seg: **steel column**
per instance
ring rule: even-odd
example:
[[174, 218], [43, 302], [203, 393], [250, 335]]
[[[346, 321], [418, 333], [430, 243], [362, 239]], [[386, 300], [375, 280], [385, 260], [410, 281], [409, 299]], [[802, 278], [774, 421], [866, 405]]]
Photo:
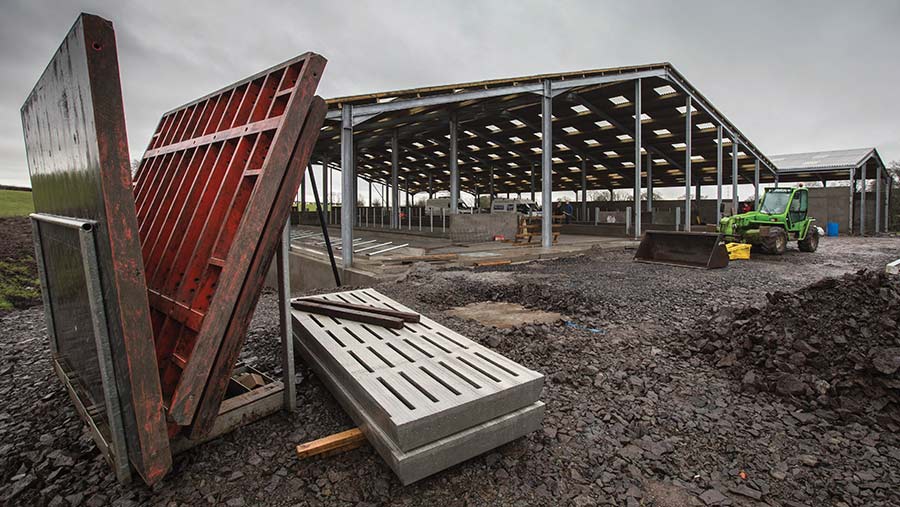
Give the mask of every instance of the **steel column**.
[[282, 354], [282, 370], [284, 401], [284, 407], [287, 412], [292, 413], [296, 411], [296, 392], [294, 352], [293, 344], [292, 321], [290, 303], [290, 220], [288, 220], [283, 229], [282, 238], [278, 248], [276, 260], [278, 264], [277, 273], [279, 296], [279, 314]]
[[849, 172], [849, 184], [850, 194], [849, 199], [848, 222], [848, 234], [853, 235], [854, 202], [855, 186], [855, 168], [851, 168]]
[[587, 220], [587, 179], [586, 175], [587, 169], [587, 160], [582, 159], [581, 164], [581, 210], [582, 220]]
[[732, 214], [736, 214], [738, 207], [738, 149], [739, 141], [737, 136], [732, 132]]
[[434, 194], [433, 187], [433, 176], [431, 172], [429, 172], [428, 175], [428, 194], [429, 198], [433, 198]]
[[530, 185], [531, 199], [534, 203], [535, 199], [536, 190], [535, 181], [535, 164], [531, 162], [530, 167]]
[[390, 227], [395, 228], [399, 227], [399, 136], [399, 132], [397, 128], [392, 131], [391, 144], [391, 183], [390, 196], [391, 204]]
[[[341, 240], [343, 245], [352, 245], [353, 239], [353, 225], [354, 216], [353, 207], [354, 200], [352, 195], [353, 187], [353, 179], [355, 175], [355, 153], [353, 142], [352, 105], [346, 103], [342, 109], [341, 154], [342, 194], [341, 219]], [[342, 264], [345, 269], [353, 266], [353, 252], [351, 247], [342, 252]]]
[[686, 97], [685, 121], [686, 129], [685, 142], [686, 146], [685, 163], [684, 167], [685, 171], [685, 192], [686, 192], [684, 205], [685, 209], [685, 215], [684, 230], [690, 233], [692, 220], [691, 205], [691, 153], [692, 131], [692, 122], [691, 111], [692, 107], [690, 94]]
[[634, 140], [635, 146], [634, 169], [634, 239], [640, 239], [641, 235], [641, 198], [640, 194], [641, 188], [642, 156], [641, 158], [642, 135], [642, 126], [641, 117], [642, 113], [641, 94], [641, 79], [635, 79], [635, 115]]
[[875, 227], [874, 232], [876, 233], [880, 232], [881, 212], [880, 208], [881, 204], [881, 191], [882, 169], [881, 165], [878, 165], [876, 173], [875, 192]]
[[652, 154], [648, 151], [646, 155], [647, 191], [647, 198], [646, 211], [652, 212], [653, 200], [653, 186], [652, 173], [653, 163]]
[[759, 192], [760, 170], [760, 163], [758, 157], [755, 161], [754, 168], [754, 210], [758, 210], [759, 200]]
[[490, 165], [489, 170], [489, 175], [490, 179], [489, 183], [490, 201], [492, 207], [494, 199], [495, 194], [494, 183], [494, 167]]
[[722, 214], [723, 190], [723, 128], [720, 124], [717, 128], [717, 141], [716, 164], [717, 199], [716, 216], [716, 222], [717, 226], [721, 222]]
[[300, 213], [300, 219], [302, 224], [302, 219], [306, 210], [306, 183], [305, 178], [300, 187], [300, 209], [298, 210]]
[[330, 189], [331, 179], [329, 176], [330, 170], [327, 161], [322, 167], [322, 203], [323, 209], [327, 214], [329, 211], [329, 205], [331, 204], [330, 195]]
[[866, 193], [867, 167], [868, 163], [864, 163], [861, 168], [860, 202], [859, 231], [860, 236], [865, 235], [866, 231], [866, 225], [865, 221], [866, 213]]
[[449, 154], [450, 178], [450, 214], [458, 214], [459, 186], [458, 155], [458, 119], [456, 111], [452, 111], [449, 116], [450, 142]]
[[892, 174], [888, 173], [888, 180], [886, 183], [886, 187], [884, 208], [885, 212], [884, 217], [884, 232], [888, 232], [890, 229], [890, 218], [891, 200], [893, 196], [893, 188], [894, 178]]
[[552, 163], [553, 138], [552, 129], [552, 105], [551, 84], [550, 80], [543, 80], [542, 101], [542, 184], [542, 229], [541, 233], [542, 247], [547, 248], [552, 247]]

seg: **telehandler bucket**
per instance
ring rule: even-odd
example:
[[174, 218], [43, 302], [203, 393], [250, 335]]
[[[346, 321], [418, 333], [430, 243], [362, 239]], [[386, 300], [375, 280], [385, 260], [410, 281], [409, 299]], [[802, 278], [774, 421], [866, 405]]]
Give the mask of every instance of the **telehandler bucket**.
[[640, 262], [709, 269], [726, 267], [729, 261], [729, 257], [722, 234], [717, 233], [697, 232], [646, 231], [635, 255], [634, 260]]

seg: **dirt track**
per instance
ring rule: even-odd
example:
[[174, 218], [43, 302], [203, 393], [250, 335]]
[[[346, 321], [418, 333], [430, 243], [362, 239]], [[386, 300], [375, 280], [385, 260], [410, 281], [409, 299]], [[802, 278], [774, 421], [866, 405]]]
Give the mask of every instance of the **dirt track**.
[[[713, 272], [631, 263], [629, 252], [599, 252], [579, 257], [496, 268], [441, 271], [418, 269], [402, 282], [381, 285], [377, 289], [548, 376], [542, 398], [548, 409], [543, 430], [413, 485], [403, 488], [370, 447], [321, 460], [297, 461], [292, 445], [346, 429], [352, 425], [318, 380], [300, 365], [299, 412], [294, 416], [277, 415], [177, 457], [174, 472], [156, 488], [118, 486], [86, 435], [60, 384], [49, 371], [41, 308], [15, 312], [0, 319], [2, 407], [0, 411], [0, 469], [4, 485], [0, 498], [17, 497], [6, 503], [68, 505], [169, 505], [379, 505], [613, 504], [618, 505], [900, 505], [900, 437], [874, 421], [846, 422], [773, 393], [742, 390], [740, 379], [716, 365], [715, 357], [688, 352], [689, 332], [700, 319], [730, 306], [764, 305], [767, 292], [795, 289], [821, 278], [866, 268], [882, 269], [886, 262], [900, 256], [900, 238], [826, 240], [813, 256], [793, 250], [781, 258], [760, 257]], [[506, 301], [566, 315], [562, 323], [497, 331], [447, 314], [452, 307], [488, 300]], [[277, 315], [272, 294], [267, 294], [257, 312], [243, 356], [258, 367], [277, 373]]]

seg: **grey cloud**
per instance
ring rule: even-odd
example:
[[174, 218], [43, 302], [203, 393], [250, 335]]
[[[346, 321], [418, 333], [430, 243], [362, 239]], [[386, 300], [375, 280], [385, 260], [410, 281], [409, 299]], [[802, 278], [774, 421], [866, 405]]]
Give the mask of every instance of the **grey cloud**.
[[[900, 159], [900, 102], [894, 100], [900, 75], [895, 53], [900, 44], [900, 3], [889, 1], [859, 3], [834, 1], [778, 2], [575, 2], [499, 1], [195, 2], [83, 2], [82, 9], [111, 19], [116, 25], [131, 155], [139, 158], [162, 112], [305, 50], [317, 51], [330, 59], [320, 92], [325, 97], [493, 78], [664, 61], [670, 61], [767, 154], [876, 145], [886, 160]], [[0, 183], [29, 184], [18, 109], [78, 13], [77, 7], [37, 1], [6, 1], [0, 21], [0, 66], [4, 74], [0, 88]]]

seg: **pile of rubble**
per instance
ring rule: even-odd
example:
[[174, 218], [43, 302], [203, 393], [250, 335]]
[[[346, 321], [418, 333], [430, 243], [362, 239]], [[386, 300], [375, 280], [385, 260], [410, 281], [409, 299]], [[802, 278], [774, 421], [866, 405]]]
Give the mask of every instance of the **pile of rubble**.
[[792, 398], [811, 409], [830, 408], [842, 419], [853, 420], [860, 418], [878, 422], [895, 431], [900, 430], [900, 309], [900, 277], [866, 269], [837, 278], [827, 278], [794, 292], [776, 292], [766, 294], [768, 302], [761, 307], [750, 307], [737, 311], [723, 311], [701, 323], [690, 332], [692, 351], [712, 355], [719, 367], [731, 369], [741, 381], [742, 391], [768, 391]]

